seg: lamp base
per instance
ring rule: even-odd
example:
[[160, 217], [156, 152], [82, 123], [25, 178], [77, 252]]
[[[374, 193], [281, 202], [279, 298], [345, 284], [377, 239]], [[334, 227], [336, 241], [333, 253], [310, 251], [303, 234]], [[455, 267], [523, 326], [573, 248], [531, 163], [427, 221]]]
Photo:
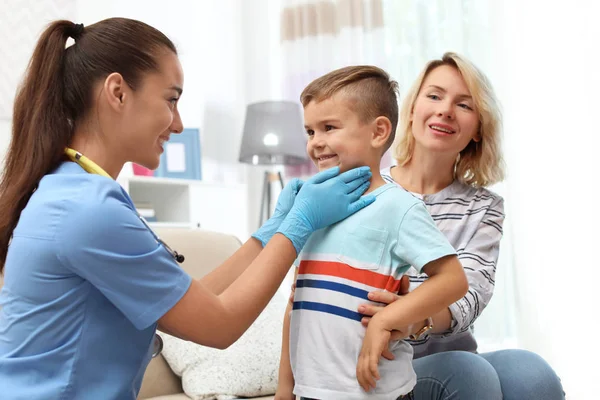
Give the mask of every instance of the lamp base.
[[272, 193], [271, 188], [271, 182], [276, 181], [280, 181], [282, 191], [284, 187], [284, 183], [280, 172], [273, 172], [265, 171], [263, 181], [263, 186], [261, 203], [260, 207], [259, 228], [267, 220], [271, 217], [271, 197]]

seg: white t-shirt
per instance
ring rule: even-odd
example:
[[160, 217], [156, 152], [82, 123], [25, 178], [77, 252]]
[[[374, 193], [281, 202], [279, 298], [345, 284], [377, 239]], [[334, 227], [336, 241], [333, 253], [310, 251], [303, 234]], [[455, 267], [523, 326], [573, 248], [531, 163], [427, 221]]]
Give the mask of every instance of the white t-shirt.
[[446, 238], [438, 229], [421, 201], [393, 184], [387, 184], [371, 192], [378, 198], [374, 203], [340, 222], [312, 234], [296, 261], [299, 267], [290, 328], [290, 360], [295, 381], [294, 393], [301, 397], [331, 400], [394, 399], [411, 391], [417, 381], [412, 365], [413, 350], [406, 341], [395, 342], [390, 349], [396, 355], [394, 360], [382, 359], [379, 365], [380, 378], [375, 389], [366, 394], [356, 379], [356, 366], [366, 329], [361, 324], [361, 316], [357, 311], [360, 304], [368, 303], [367, 292], [379, 290], [398, 292], [401, 276], [412, 266], [419, 270], [428, 263], [447, 255], [456, 253]]

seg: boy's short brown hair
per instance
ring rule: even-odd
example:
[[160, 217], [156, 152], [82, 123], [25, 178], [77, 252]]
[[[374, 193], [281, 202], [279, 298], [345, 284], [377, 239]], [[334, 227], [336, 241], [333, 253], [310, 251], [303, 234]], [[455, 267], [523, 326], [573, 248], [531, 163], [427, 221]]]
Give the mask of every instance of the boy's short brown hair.
[[367, 122], [380, 116], [384, 116], [390, 120], [392, 127], [389, 139], [384, 147], [383, 152], [387, 151], [394, 141], [399, 116], [398, 105], [398, 83], [390, 78], [389, 74], [379, 67], [367, 65], [360, 65], [356, 66], [350, 66], [338, 69], [324, 75], [311, 82], [302, 92], [300, 98], [301, 103], [305, 107], [312, 101], [319, 102], [330, 98], [339, 92], [343, 92], [350, 97], [350, 106], [358, 115], [362, 122]]

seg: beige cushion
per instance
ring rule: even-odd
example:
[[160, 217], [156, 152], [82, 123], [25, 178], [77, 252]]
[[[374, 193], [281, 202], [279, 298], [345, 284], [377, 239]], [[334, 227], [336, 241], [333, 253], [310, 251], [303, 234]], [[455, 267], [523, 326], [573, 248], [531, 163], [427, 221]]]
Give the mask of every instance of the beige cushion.
[[[154, 397], [147, 400], [190, 400], [190, 398], [184, 394], [175, 394], [173, 395], [169, 395]], [[267, 396], [269, 397], [264, 397], [254, 398], [251, 400], [273, 400], [275, 396]]]
[[185, 393], [192, 398], [198, 400], [225, 400], [272, 395], [276, 392], [281, 348], [281, 333], [283, 326], [283, 318], [288, 301], [289, 293], [276, 293], [276, 294], [256, 320], [242, 336], [225, 351], [203, 346], [162, 333], [164, 343], [163, 356], [175, 374], [182, 377], [182, 385]]
[[[194, 278], [200, 278], [218, 266], [235, 252], [242, 245], [235, 236], [197, 229], [192, 230], [184, 229], [164, 228], [162, 229], [155, 229], [155, 233], [174, 250], [184, 255], [185, 260], [180, 266]], [[146, 399], [161, 396], [183, 393], [181, 379], [174, 374], [162, 356], [162, 354], [151, 361], [146, 371], [138, 399]], [[184, 395], [183, 399], [190, 399]]]
[[138, 397], [138, 399], [153, 399], [157, 396], [167, 396], [177, 394], [181, 394], [183, 399], [189, 400], [189, 398], [183, 394], [182, 382], [179, 376], [175, 375], [161, 354], [157, 357], [152, 359], [146, 370]]
[[147, 399], [150, 400], [190, 400], [190, 397], [189, 397], [182, 393], [178, 393], [180, 394], [175, 394], [160, 396], [149, 398]]
[[194, 278], [200, 278], [221, 264], [228, 258], [241, 246], [241, 242], [235, 236], [198, 229], [189, 230], [185, 229], [162, 228], [164, 229], [155, 229], [155, 233], [167, 244], [174, 250], [184, 255], [185, 261], [180, 266]]

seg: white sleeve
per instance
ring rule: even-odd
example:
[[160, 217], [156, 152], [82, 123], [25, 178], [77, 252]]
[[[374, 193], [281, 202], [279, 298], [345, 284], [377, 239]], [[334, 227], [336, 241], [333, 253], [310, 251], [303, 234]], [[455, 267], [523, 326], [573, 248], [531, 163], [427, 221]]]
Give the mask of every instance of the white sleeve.
[[465, 271], [469, 285], [467, 294], [449, 307], [453, 318], [453, 323], [450, 335], [468, 330], [483, 311], [492, 297], [495, 283], [495, 274], [504, 220], [505, 216], [504, 211], [503, 199], [499, 196], [490, 206], [480, 223], [474, 235], [464, 248], [458, 250], [458, 257]]

